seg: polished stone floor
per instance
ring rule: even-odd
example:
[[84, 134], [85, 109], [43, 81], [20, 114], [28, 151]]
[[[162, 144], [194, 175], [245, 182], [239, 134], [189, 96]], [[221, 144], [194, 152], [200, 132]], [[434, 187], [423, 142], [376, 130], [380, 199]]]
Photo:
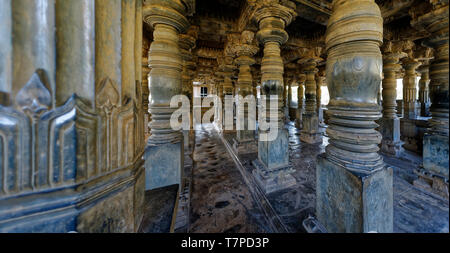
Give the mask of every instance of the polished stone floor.
[[[328, 140], [327, 136], [323, 138], [323, 143], [312, 145], [299, 142], [299, 132], [292, 122], [286, 125], [289, 132], [289, 139], [290, 161], [296, 171], [293, 175], [297, 181], [296, 185], [288, 189], [270, 194], [264, 195], [253, 180], [250, 172], [254, 169], [250, 162], [258, 157], [256, 153], [241, 155], [235, 154], [231, 146], [236, 133], [230, 132], [219, 135], [213, 125], [203, 125], [201, 130], [195, 131], [192, 156], [192, 169], [189, 175], [190, 179], [189, 202], [189, 220], [186, 231], [191, 232], [305, 232], [301, 222], [310, 215], [314, 216], [315, 210], [315, 167], [316, 155], [323, 152]], [[385, 162], [394, 168], [394, 232], [449, 232], [449, 215], [448, 200], [422, 190], [410, 184], [415, 179], [411, 170], [421, 164], [420, 157], [407, 153], [403, 158], [395, 158], [385, 157]]]

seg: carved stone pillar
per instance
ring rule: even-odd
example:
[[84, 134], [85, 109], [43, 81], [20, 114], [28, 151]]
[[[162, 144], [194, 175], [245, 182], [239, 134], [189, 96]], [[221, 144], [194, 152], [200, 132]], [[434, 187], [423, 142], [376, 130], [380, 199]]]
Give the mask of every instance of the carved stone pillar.
[[316, 67], [318, 62], [323, 59], [316, 57], [311, 58], [303, 59], [299, 59], [299, 64], [303, 64], [303, 69], [306, 76], [305, 89], [305, 110], [302, 117], [303, 122], [302, 127], [300, 138], [301, 141], [311, 144], [320, 143], [322, 142], [322, 133], [319, 128], [319, 120], [317, 111], [316, 92], [317, 86], [315, 76], [318, 71]]
[[[233, 72], [235, 67], [233, 64], [233, 57], [221, 57], [217, 59], [219, 64], [218, 68], [220, 72], [217, 73], [223, 78], [222, 90], [223, 88], [222, 109], [222, 127], [223, 131], [232, 131], [233, 129], [234, 114], [225, 113], [225, 105], [226, 101], [233, 101], [233, 85], [231, 77], [233, 76]], [[230, 108], [231, 109], [234, 107]]]
[[420, 112], [420, 116], [425, 117], [429, 117], [431, 116], [429, 106], [430, 108], [431, 103], [429, 95], [429, 81], [430, 83], [429, 74], [429, 65], [427, 64], [428, 65], [423, 65], [419, 68], [418, 72], [422, 73], [421, 74], [421, 77], [419, 81], [419, 92]]
[[409, 59], [409, 58], [403, 61], [402, 65], [405, 70], [405, 74], [403, 78], [403, 98], [404, 114], [403, 119], [415, 119], [417, 116], [417, 108], [418, 106], [416, 98], [417, 95], [416, 80], [417, 75], [416, 70], [419, 65], [420, 67], [420, 63], [415, 59]]
[[287, 87], [286, 85], [287, 90], [287, 94], [286, 109], [287, 109], [286, 111], [287, 113], [285, 117], [286, 117], [286, 121], [288, 124], [291, 120], [290, 113], [289, 113], [290, 111], [292, 99], [292, 78], [288, 78], [286, 79], [287, 83]]
[[325, 80], [325, 76], [321, 75], [320, 70], [316, 76], [316, 96], [317, 112], [319, 116], [319, 125], [323, 122], [322, 109], [321, 101], [322, 99], [322, 91], [321, 87], [322, 87]]
[[417, 75], [416, 70], [420, 63], [417, 59], [405, 58], [402, 65], [405, 70], [405, 74], [403, 78], [403, 118], [399, 121], [401, 121], [401, 140], [404, 142], [403, 147], [408, 150], [413, 152], [420, 153], [422, 149], [421, 138], [418, 138], [419, 134], [419, 128], [416, 126], [418, 113], [417, 108], [418, 110], [419, 105], [416, 99], [417, 95], [416, 80]]
[[135, 101], [140, 80], [135, 71], [140, 65], [133, 53], [141, 50], [142, 43], [134, 43], [140, 38], [136, 34], [142, 4], [141, 0], [66, 0], [62, 1], [48, 0], [31, 1], [25, 0], [0, 0], [0, 176], [0, 232], [136, 232], [142, 217], [144, 186], [141, 137], [144, 133], [137, 123], [140, 113]]
[[[186, 34], [179, 34], [179, 45], [181, 54], [182, 64], [182, 71], [181, 75], [182, 81], [182, 94], [188, 97], [190, 102], [190, 109], [193, 105], [193, 89], [192, 80], [194, 76], [195, 72], [196, 65], [193, 59], [193, 55], [191, 51], [195, 46], [198, 31], [198, 27], [194, 26], [191, 26]], [[189, 136], [190, 130], [183, 130], [184, 148], [187, 152], [191, 153], [193, 151], [189, 145]], [[190, 125], [192, 130], [192, 114], [190, 114]]]
[[[289, 164], [288, 133], [284, 126], [283, 105], [282, 95], [283, 89], [283, 61], [280, 55], [280, 46], [286, 42], [288, 38], [288, 34], [284, 29], [292, 20], [296, 13], [289, 7], [274, 3], [270, 5], [265, 5], [259, 6], [253, 17], [259, 25], [259, 29], [257, 37], [261, 45], [264, 45], [264, 55], [261, 64], [262, 82], [262, 95], [266, 95], [266, 101], [262, 100], [261, 103], [269, 102], [273, 98], [278, 105], [277, 117], [273, 117], [273, 110], [270, 106], [266, 106], [266, 114], [269, 119], [275, 120], [278, 127], [276, 138], [273, 140], [261, 140], [261, 134], [266, 132], [259, 129], [258, 154], [258, 159], [252, 163], [256, 168], [253, 173], [261, 188], [267, 193], [273, 192], [282, 189], [295, 185], [295, 178], [290, 174], [294, 171]], [[276, 95], [274, 99], [271, 95]]]
[[399, 156], [403, 150], [402, 145], [403, 144], [400, 139], [400, 120], [397, 115], [396, 109], [397, 105], [396, 100], [397, 96], [397, 92], [396, 88], [397, 84], [396, 76], [396, 72], [400, 70], [402, 65], [399, 64], [399, 59], [406, 56], [406, 54], [401, 52], [396, 52], [393, 48], [392, 42], [385, 42], [383, 60], [383, 66], [384, 78], [382, 82], [382, 95], [383, 117], [378, 121], [380, 125], [379, 128], [382, 136], [381, 151], [389, 155], [395, 156]]
[[[256, 46], [251, 44], [254, 37], [254, 33], [250, 31], [244, 31], [241, 35], [240, 44], [235, 46], [237, 58], [236, 57], [235, 62], [239, 67], [239, 73], [237, 83], [237, 93], [239, 97], [237, 100], [236, 110], [237, 116], [236, 114], [237, 121], [236, 126], [241, 128], [237, 130], [236, 140], [234, 140], [233, 147], [238, 154], [251, 153], [256, 152], [255, 131], [249, 129], [256, 129], [256, 117], [255, 113], [256, 105], [256, 101], [253, 95], [253, 83], [252, 74], [249, 67], [254, 64], [255, 60], [252, 58], [257, 52], [259, 48]], [[249, 120], [254, 123], [253, 127], [249, 125]], [[247, 96], [252, 96], [249, 100], [245, 100]], [[249, 113], [249, 111], [254, 113]]]
[[177, 108], [170, 108], [170, 101], [173, 96], [181, 94], [182, 88], [182, 81], [181, 77], [182, 69], [182, 61], [179, 46], [179, 33], [185, 33], [190, 24], [185, 16], [189, 11], [183, 1], [170, 0], [162, 2], [154, 0], [150, 0], [144, 7], [143, 11], [144, 15], [144, 21], [154, 28], [153, 36], [154, 40], [150, 47], [149, 58], [149, 66], [151, 69], [149, 76], [150, 101], [149, 110], [152, 115], [152, 119], [149, 125], [151, 130], [151, 135], [148, 140], [145, 157], [146, 157], [146, 189], [152, 189], [180, 183], [184, 157], [183, 152], [183, 145], [181, 131], [172, 129], [170, 125], [170, 119], [171, 115]]
[[335, 0], [332, 7], [333, 11], [328, 23], [326, 38], [326, 47], [328, 55], [326, 68], [327, 82], [330, 93], [330, 101], [327, 112], [330, 116], [327, 132], [330, 139], [325, 153], [318, 156], [316, 171], [316, 211], [318, 220], [324, 225], [328, 232], [393, 232], [393, 209], [392, 168], [386, 167], [381, 157], [378, 153], [381, 136], [375, 129], [378, 125], [374, 122], [381, 117], [380, 108], [377, 102], [377, 97], [380, 87], [382, 67], [382, 58], [379, 46], [382, 44], [383, 22], [379, 8], [373, 0]]
[[430, 110], [432, 118], [429, 120], [430, 128], [424, 136], [423, 145], [423, 165], [424, 169], [432, 174], [432, 187], [439, 190], [444, 195], [448, 196], [449, 160], [449, 32], [448, 28], [449, 24], [449, 8], [448, 1], [429, 1], [433, 4], [430, 12], [418, 17], [412, 21], [412, 25], [420, 27], [430, 32], [431, 36], [422, 43], [426, 46], [434, 49], [434, 60], [431, 62], [429, 72], [431, 80], [429, 84], [431, 104]]
[[299, 129], [301, 129], [303, 124], [302, 117], [302, 116], [304, 112], [304, 104], [305, 106], [304, 99], [304, 93], [305, 87], [304, 89], [304, 84], [306, 80], [306, 75], [304, 74], [299, 74], [298, 77], [298, 94], [297, 92], [298, 98], [298, 105], [297, 114], [296, 127]]

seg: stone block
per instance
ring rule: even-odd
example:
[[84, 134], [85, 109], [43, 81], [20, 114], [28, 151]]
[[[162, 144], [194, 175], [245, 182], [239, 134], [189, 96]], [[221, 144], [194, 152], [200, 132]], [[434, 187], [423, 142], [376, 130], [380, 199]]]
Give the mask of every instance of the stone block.
[[286, 167], [289, 163], [289, 142], [288, 133], [286, 129], [279, 129], [276, 140], [270, 141], [258, 141], [258, 158], [261, 163], [269, 170], [275, 170], [281, 167]]
[[257, 151], [257, 145], [256, 140], [239, 141], [237, 138], [233, 139], [233, 149], [235, 153], [239, 155], [252, 153], [256, 153]]
[[294, 172], [294, 169], [290, 165], [283, 167], [279, 168], [276, 170], [270, 170], [265, 166], [258, 160], [254, 160], [252, 163], [255, 168], [252, 173], [257, 183], [262, 190], [267, 194], [274, 192], [294, 186], [296, 182], [295, 178], [290, 174]]
[[402, 144], [404, 143], [400, 139], [400, 120], [397, 118], [391, 119], [393, 118], [380, 118], [377, 123], [380, 125], [378, 129], [382, 135], [381, 150], [384, 153], [389, 155], [398, 157], [403, 151]]
[[144, 156], [145, 164], [145, 177], [146, 185], [145, 189], [149, 190], [175, 184], [180, 184], [182, 175], [182, 170], [184, 162], [183, 149], [183, 142], [179, 142], [177, 143], [171, 143], [155, 146], [147, 145]]
[[375, 231], [380, 233], [393, 232], [393, 172], [391, 167], [385, 167], [376, 171], [371, 172], [367, 174], [357, 173], [329, 161], [325, 158], [325, 154], [318, 155], [318, 163], [316, 169], [316, 214], [318, 219], [324, 226], [328, 232], [337, 233], [347, 232], [350, 233], [358, 233]]
[[300, 139], [302, 141], [310, 144], [321, 143], [322, 141], [322, 137], [323, 133], [319, 127], [319, 119], [317, 115], [315, 114], [306, 114], [306, 112], [303, 116], [303, 127], [301, 132]]
[[448, 179], [449, 177], [449, 141], [448, 136], [437, 135], [433, 134], [433, 135], [427, 133], [424, 137], [423, 142], [423, 166], [425, 169], [430, 171], [434, 174], [440, 175]]

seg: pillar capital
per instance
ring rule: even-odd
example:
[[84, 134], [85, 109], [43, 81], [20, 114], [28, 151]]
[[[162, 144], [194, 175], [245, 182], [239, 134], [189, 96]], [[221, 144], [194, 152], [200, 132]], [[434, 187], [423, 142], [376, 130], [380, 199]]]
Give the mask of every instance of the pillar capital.
[[262, 45], [268, 42], [276, 42], [281, 45], [287, 42], [289, 36], [288, 35], [284, 28], [291, 23], [294, 18], [297, 14], [294, 10], [296, 5], [289, 7], [282, 5], [276, 1], [260, 1], [263, 3], [257, 3], [256, 11], [252, 17], [259, 25], [259, 30], [257, 34], [257, 38]]
[[185, 16], [191, 12], [192, 12], [190, 5], [185, 3], [192, 2], [189, 0], [169, 0], [165, 1], [157, 0], [149, 0], [143, 8], [143, 15], [144, 21], [152, 27], [155, 28], [156, 25], [161, 24], [168, 25], [177, 29], [179, 33], [185, 33], [189, 26], [189, 22]]

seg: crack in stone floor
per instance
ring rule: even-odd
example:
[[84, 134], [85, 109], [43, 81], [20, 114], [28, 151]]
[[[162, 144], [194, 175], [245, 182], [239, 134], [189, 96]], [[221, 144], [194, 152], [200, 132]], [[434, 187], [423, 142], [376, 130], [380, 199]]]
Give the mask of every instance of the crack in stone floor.
[[256, 233], [271, 232], [266, 223], [263, 213], [253, 199], [249, 189], [235, 164], [212, 124], [203, 124], [201, 130], [195, 130], [195, 144], [193, 152], [193, 164], [191, 188], [191, 204], [189, 232], [196, 233], [221, 233], [225, 232], [242, 233]]

